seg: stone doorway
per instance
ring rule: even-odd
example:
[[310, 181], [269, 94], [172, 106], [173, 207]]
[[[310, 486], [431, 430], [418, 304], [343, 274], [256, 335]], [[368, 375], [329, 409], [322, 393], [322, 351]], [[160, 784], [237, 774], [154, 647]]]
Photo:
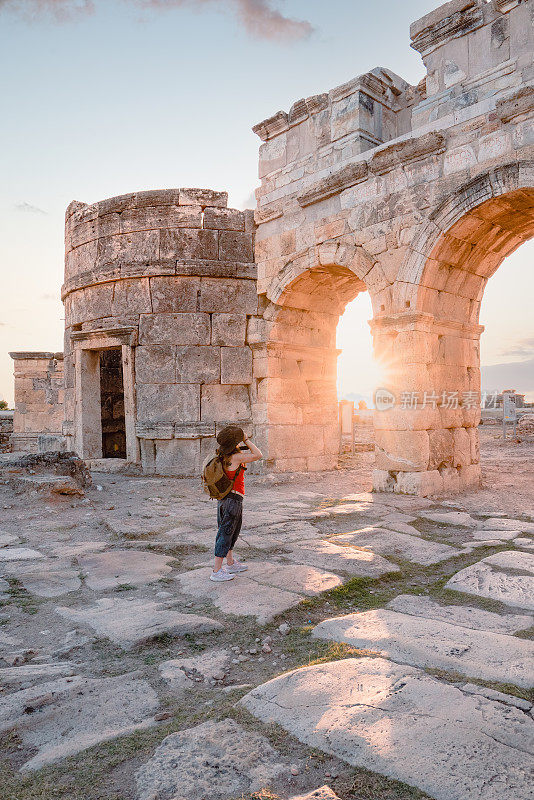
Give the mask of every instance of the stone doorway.
[[136, 330], [124, 327], [105, 331], [74, 331], [71, 335], [74, 366], [74, 449], [83, 459], [122, 458], [133, 464], [139, 462], [139, 446], [136, 434], [134, 359]]
[[102, 445], [102, 458], [126, 458], [126, 439], [124, 389], [121, 348], [114, 348], [100, 352], [100, 393], [101, 415]]

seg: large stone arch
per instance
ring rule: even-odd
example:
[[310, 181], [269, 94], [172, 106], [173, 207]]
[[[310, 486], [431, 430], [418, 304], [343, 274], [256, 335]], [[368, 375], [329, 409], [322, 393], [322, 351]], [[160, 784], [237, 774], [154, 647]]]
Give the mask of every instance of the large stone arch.
[[256, 347], [254, 360], [257, 382], [256, 421], [264, 426], [265, 444], [269, 455], [268, 466], [280, 471], [331, 469], [337, 464], [339, 449], [338, 407], [336, 386], [337, 370], [336, 328], [339, 318], [348, 302], [367, 289], [365, 279], [370, 279], [375, 263], [362, 247], [357, 246], [351, 234], [326, 240], [306, 249], [284, 264], [266, 292], [264, 340]]
[[[414, 487], [426, 494], [461, 489], [479, 483], [480, 477], [478, 427], [480, 419], [480, 336], [479, 313], [485, 286], [505, 258], [534, 235], [534, 162], [520, 162], [505, 165], [486, 172], [459, 188], [432, 212], [414, 240], [412, 248], [399, 273], [396, 296], [397, 312], [381, 325], [378, 334], [387, 352], [388, 374], [387, 387], [395, 397], [395, 406], [386, 412], [375, 414], [379, 449], [376, 485]], [[401, 312], [409, 303], [411, 312]]]

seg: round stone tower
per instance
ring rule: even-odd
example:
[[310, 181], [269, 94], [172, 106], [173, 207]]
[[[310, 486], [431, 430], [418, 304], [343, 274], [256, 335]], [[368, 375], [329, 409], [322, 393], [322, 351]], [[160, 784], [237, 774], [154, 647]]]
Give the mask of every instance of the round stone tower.
[[177, 475], [198, 474], [204, 454], [213, 451], [216, 431], [227, 422], [240, 422], [251, 432], [252, 353], [246, 331], [255, 328], [258, 306], [254, 252], [254, 212], [227, 209], [227, 193], [199, 189], [176, 189], [138, 192], [91, 204], [72, 202], [66, 212], [65, 282], [61, 292], [65, 307], [65, 433], [69, 447], [86, 459], [117, 457], [141, 464], [146, 473]]

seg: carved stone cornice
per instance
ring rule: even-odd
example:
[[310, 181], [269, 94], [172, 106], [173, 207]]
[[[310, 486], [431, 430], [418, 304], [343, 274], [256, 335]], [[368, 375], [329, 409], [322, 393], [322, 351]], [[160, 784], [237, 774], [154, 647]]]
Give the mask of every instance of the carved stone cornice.
[[63, 352], [35, 352], [24, 351], [20, 352], [9, 352], [9, 356], [14, 360], [63, 360], [64, 356]]
[[368, 166], [366, 161], [362, 161], [353, 164], [349, 164], [325, 178], [319, 181], [297, 196], [298, 201], [301, 207], [305, 207], [317, 202], [327, 199], [344, 190], [353, 186], [362, 181], [367, 177], [368, 171]]
[[424, 57], [446, 42], [462, 36], [475, 30], [484, 24], [482, 7], [478, 0], [453, 0], [425, 16], [410, 27], [411, 47], [419, 52]]
[[382, 146], [375, 151], [369, 163], [370, 172], [381, 175], [400, 165], [408, 164], [432, 154], [438, 154], [444, 152], [446, 145], [446, 137], [438, 132], [430, 132], [416, 138], [411, 138], [398, 142], [389, 143]]
[[502, 122], [507, 122], [516, 117], [526, 113], [534, 113], [534, 86], [528, 85], [520, 88], [512, 94], [496, 101], [496, 112]]
[[137, 343], [138, 330], [136, 326], [123, 326], [111, 328], [102, 328], [89, 331], [72, 331], [70, 337], [73, 345], [81, 345], [83, 349], [98, 349], [98, 345], [102, 344], [103, 340], [113, 340], [114, 343], [135, 346]]

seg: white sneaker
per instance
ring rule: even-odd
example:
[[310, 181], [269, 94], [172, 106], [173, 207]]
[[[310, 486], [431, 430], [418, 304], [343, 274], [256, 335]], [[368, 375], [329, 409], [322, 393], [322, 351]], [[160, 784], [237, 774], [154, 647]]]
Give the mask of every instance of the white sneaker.
[[219, 582], [226, 581], [234, 579], [235, 575], [234, 574], [230, 574], [222, 568], [216, 572], [212, 571], [209, 577], [210, 581]]
[[234, 559], [232, 566], [226, 565], [225, 569], [227, 573], [232, 574], [243, 572], [249, 569], [247, 565]]

